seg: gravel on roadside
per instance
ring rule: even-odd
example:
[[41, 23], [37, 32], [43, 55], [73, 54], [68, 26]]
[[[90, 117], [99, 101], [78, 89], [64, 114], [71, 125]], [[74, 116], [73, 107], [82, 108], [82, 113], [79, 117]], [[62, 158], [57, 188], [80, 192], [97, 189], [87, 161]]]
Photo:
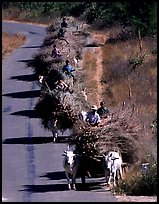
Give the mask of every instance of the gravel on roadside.
[[116, 197], [119, 203], [120, 202], [157, 202], [157, 196], [116, 196]]

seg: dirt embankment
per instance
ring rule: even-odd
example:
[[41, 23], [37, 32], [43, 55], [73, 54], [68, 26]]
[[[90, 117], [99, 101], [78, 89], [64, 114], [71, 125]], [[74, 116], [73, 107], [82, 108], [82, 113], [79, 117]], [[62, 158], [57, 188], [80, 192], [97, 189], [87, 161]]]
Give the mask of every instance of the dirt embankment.
[[[96, 31], [92, 31], [86, 41], [86, 45], [85, 52], [84, 51], [85, 56], [83, 57], [86, 61], [86, 55], [89, 53], [91, 55], [95, 62], [90, 68], [87, 72], [87, 76], [89, 79], [90, 87], [90, 91], [88, 87], [87, 89], [88, 93], [88, 100], [92, 106], [94, 104], [98, 106], [99, 106], [99, 103], [103, 100], [102, 95], [103, 88], [101, 83], [101, 79], [103, 71], [102, 63], [103, 59], [102, 52], [102, 47], [105, 43], [107, 39], [107, 35], [105, 35]], [[91, 69], [95, 70], [94, 71], [93, 74]], [[85, 66], [86, 71], [87, 70], [87, 66]], [[92, 87], [91, 85], [92, 82]], [[84, 65], [84, 62], [83, 63]]]

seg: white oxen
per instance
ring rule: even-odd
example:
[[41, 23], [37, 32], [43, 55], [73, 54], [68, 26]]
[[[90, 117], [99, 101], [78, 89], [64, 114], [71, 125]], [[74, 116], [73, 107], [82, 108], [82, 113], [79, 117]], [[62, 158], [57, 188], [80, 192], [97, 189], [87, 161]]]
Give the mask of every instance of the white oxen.
[[63, 166], [65, 170], [66, 177], [68, 182], [68, 186], [69, 190], [71, 189], [71, 185], [70, 180], [71, 178], [72, 183], [72, 187], [75, 191], [76, 189], [76, 185], [75, 187], [76, 181], [76, 177], [77, 171], [79, 167], [79, 160], [76, 154], [71, 150], [67, 150], [63, 152], [65, 153], [61, 155], [65, 156], [64, 157], [63, 162]]
[[82, 110], [79, 114], [80, 115], [78, 115], [80, 120], [85, 121], [86, 121], [87, 116], [87, 112]]
[[113, 183], [115, 187], [116, 184], [116, 175], [118, 180], [119, 179], [118, 174], [119, 171], [120, 177], [122, 180], [122, 159], [121, 155], [117, 152], [113, 151], [109, 151], [107, 155], [105, 156], [104, 154], [104, 158], [105, 166], [109, 171], [109, 176], [108, 183], [109, 185], [113, 176]]

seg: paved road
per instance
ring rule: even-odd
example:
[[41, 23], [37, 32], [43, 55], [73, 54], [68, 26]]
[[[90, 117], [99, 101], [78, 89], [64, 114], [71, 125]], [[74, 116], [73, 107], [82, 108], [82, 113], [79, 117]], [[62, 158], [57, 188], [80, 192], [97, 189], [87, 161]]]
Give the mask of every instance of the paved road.
[[[26, 67], [26, 61], [32, 59], [34, 53], [37, 53], [40, 45], [46, 35], [44, 27], [25, 24], [2, 22], [2, 31], [16, 33], [24, 33], [27, 37], [27, 41], [21, 48], [17, 49], [3, 61], [2, 66], [2, 200], [8, 202], [117, 202], [116, 198], [112, 195], [110, 191], [105, 191], [101, 189], [96, 189], [93, 185], [87, 190], [83, 191], [80, 187], [80, 179], [77, 179], [78, 189], [77, 191], [68, 191], [67, 188], [66, 180], [62, 165], [62, 153], [66, 148], [67, 144], [63, 143], [52, 143], [51, 133], [40, 126], [40, 121], [32, 109], [38, 100], [39, 86], [33, 78], [33, 70]], [[91, 183], [95, 180], [92, 178], [86, 181]]]

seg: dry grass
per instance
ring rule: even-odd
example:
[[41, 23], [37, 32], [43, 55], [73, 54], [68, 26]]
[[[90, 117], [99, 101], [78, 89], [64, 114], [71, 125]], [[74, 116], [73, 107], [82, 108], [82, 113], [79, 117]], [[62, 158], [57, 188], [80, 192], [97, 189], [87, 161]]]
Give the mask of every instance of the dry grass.
[[8, 34], [3, 32], [2, 35], [2, 59], [6, 58], [6, 56], [12, 52], [13, 52], [14, 49], [16, 49], [22, 45], [23, 45], [26, 39], [27, 38], [23, 35], [17, 34]]
[[88, 49], [85, 55], [83, 61], [84, 59], [84, 63], [85, 75], [84, 80], [87, 81], [87, 88], [91, 89], [92, 88], [96, 89], [97, 88], [97, 84], [96, 84], [97, 82], [95, 77], [96, 71], [96, 59], [91, 49]]
[[[135, 70], [131, 72], [131, 66], [129, 63], [129, 58], [137, 58], [139, 55], [139, 48], [137, 40], [131, 40], [131, 41], [114, 44], [106, 44], [103, 48], [103, 76], [102, 80], [105, 84], [104, 86], [110, 91], [103, 93], [108, 100], [111, 92], [112, 99], [107, 103], [118, 105], [116, 104], [124, 101], [128, 98], [131, 90], [131, 95], [138, 105], [138, 107], [143, 114], [144, 107], [142, 106], [146, 106], [147, 113], [152, 113], [152, 109], [156, 113], [156, 103], [157, 97], [156, 93], [157, 81], [157, 66], [155, 62], [156, 57], [152, 55], [151, 50], [156, 46], [154, 38], [153, 42], [152, 39], [144, 39], [143, 42], [143, 53], [146, 53], [146, 57], [142, 65]], [[153, 105], [148, 112], [148, 106], [152, 106]], [[151, 40], [151, 45], [150, 43]]]
[[98, 83], [97, 68], [97, 61], [95, 53], [93, 49], [91, 48], [86, 48], [86, 53], [85, 53], [83, 61], [84, 61], [83, 67], [85, 71], [84, 79], [83, 77], [84, 82], [87, 92], [88, 102], [89, 100], [90, 105], [97, 105], [99, 104], [98, 97]]
[[[157, 46], [155, 38], [147, 38], [142, 40], [142, 54], [146, 54], [142, 64], [138, 66], [132, 71], [132, 64], [129, 64], [129, 59], [138, 59], [140, 55], [139, 48], [138, 40], [136, 39], [131, 40], [122, 42], [112, 43], [106, 43], [103, 47], [103, 71], [102, 80], [104, 89], [103, 95], [108, 107], [112, 110], [119, 104], [123, 102], [129, 103], [129, 102], [134, 101], [134, 106], [137, 117], [142, 128], [138, 136], [137, 141], [143, 148], [138, 152], [138, 156], [139, 160], [143, 157], [150, 151], [156, 158], [157, 151], [156, 147], [152, 138], [152, 132], [150, 129], [150, 125], [156, 116], [157, 110], [157, 66], [156, 59], [157, 55], [154, 55], [152, 52]], [[131, 120], [128, 120], [130, 124]]]

